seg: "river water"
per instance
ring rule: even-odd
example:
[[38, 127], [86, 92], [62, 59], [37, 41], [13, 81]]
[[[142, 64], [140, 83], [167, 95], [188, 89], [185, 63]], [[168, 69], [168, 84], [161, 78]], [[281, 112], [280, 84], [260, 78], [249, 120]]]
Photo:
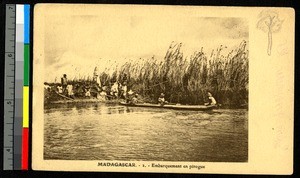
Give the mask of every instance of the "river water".
[[122, 106], [115, 104], [91, 103], [89, 104], [60, 104], [45, 108], [44, 112], [45, 116], [44, 139], [44, 159], [83, 160], [119, 160], [152, 161], [184, 161], [191, 162], [195, 161], [204, 162], [247, 162], [248, 158], [248, 111], [244, 109], [218, 109], [211, 111], [200, 112], [196, 111], [179, 111], [156, 108], [138, 108]]

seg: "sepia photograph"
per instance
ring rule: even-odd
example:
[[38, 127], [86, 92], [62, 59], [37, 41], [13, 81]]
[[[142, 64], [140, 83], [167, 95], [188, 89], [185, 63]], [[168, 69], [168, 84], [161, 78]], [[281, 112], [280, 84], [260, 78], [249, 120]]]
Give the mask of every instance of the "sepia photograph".
[[[44, 155], [44, 159], [73, 159], [138, 160], [229, 162], [247, 162], [248, 150], [248, 119], [247, 115], [248, 95], [248, 25], [246, 19], [234, 18], [207, 18], [175, 19], [168, 17], [157, 18], [133, 16], [129, 17], [113, 17], [108, 20], [98, 16], [79, 16], [75, 15], [47, 21], [50, 26], [56, 28], [47, 28], [45, 34], [45, 73], [44, 110], [45, 116]], [[76, 31], [78, 25], [85, 25], [84, 30]]]
[[[205, 169], [205, 163], [237, 163], [248, 164], [250, 159], [249, 134], [251, 130], [248, 123], [253, 122], [249, 116], [249, 75], [249, 63], [256, 60], [255, 55], [251, 55], [251, 43], [258, 43], [250, 37], [252, 28], [264, 37], [262, 56], [270, 57], [276, 55], [276, 34], [280, 32], [284, 20], [278, 12], [260, 10], [255, 26], [251, 26], [247, 15], [215, 15], [211, 9], [207, 14], [204, 7], [136, 6], [108, 5], [84, 5], [43, 4], [35, 6], [35, 14], [42, 14], [34, 21], [40, 29], [35, 28], [34, 62], [33, 102], [39, 109], [38, 119], [34, 118], [34, 139], [38, 129], [39, 158], [45, 161], [70, 161], [78, 164], [82, 161], [91, 161], [100, 168], [111, 167], [120, 169], [134, 167], [140, 171], [162, 168], [169, 172], [171, 168], [186, 168], [193, 173]], [[225, 14], [228, 9], [216, 8]], [[201, 15], [197, 14], [201, 10]]]

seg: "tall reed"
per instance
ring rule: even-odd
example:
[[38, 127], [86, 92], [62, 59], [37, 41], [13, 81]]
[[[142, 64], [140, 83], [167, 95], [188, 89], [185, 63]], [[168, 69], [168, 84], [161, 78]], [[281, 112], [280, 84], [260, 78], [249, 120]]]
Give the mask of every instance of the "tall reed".
[[207, 92], [211, 92], [219, 103], [232, 107], [238, 107], [248, 104], [248, 51], [244, 40], [237, 48], [225, 56], [222, 53], [225, 47], [221, 45], [218, 49], [213, 50], [209, 56], [204, 53], [202, 48], [189, 57], [183, 55], [181, 50], [182, 44], [171, 44], [166, 53], [163, 61], [157, 60], [154, 56], [149, 59], [141, 59], [136, 62], [127, 62], [114, 72], [113, 76], [109, 76], [104, 72], [101, 76], [102, 82], [107, 81], [111, 78], [121, 81], [123, 76], [127, 74], [127, 83], [128, 87], [150, 101], [155, 102], [161, 92], [165, 93], [165, 97], [169, 102], [185, 104], [202, 104], [207, 101]]

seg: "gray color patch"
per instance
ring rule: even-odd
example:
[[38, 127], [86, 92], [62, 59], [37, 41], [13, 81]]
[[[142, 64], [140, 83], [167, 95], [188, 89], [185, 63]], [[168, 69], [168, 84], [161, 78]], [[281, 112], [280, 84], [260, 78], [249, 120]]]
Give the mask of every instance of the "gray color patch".
[[16, 61], [24, 61], [24, 42], [16, 42], [16, 48], [15, 53], [16, 51], [15, 57], [16, 55]]
[[22, 124], [23, 120], [22, 122], [23, 118], [21, 117], [15, 117], [14, 120], [14, 136], [21, 136], [22, 134]]
[[24, 45], [24, 24], [16, 24], [16, 41], [17, 43], [20, 42]]
[[24, 73], [24, 62], [22, 61], [16, 61], [15, 77], [16, 80], [22, 80], [23, 83]]
[[23, 97], [23, 81], [19, 80], [18, 79], [15, 83], [15, 98], [18, 99], [22, 99]]

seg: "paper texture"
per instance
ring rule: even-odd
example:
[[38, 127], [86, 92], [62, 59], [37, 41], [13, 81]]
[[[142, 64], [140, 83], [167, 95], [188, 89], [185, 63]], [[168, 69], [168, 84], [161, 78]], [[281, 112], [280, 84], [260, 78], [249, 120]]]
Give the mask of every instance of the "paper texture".
[[[32, 166], [34, 170], [125, 172], [151, 172], [237, 174], [293, 174], [294, 56], [295, 16], [294, 9], [288, 8], [240, 7], [161, 6], [133, 5], [37, 4], [34, 8], [33, 71]], [[161, 108], [158, 104], [152, 104], [150, 109], [145, 107], [145, 102], [141, 102], [142, 107], [118, 104], [130, 95], [130, 91], [138, 93], [137, 99], [158, 98], [163, 91], [168, 102]], [[84, 83], [82, 97], [76, 91], [80, 84], [88, 81], [100, 87], [96, 93]], [[207, 103], [215, 104], [207, 95], [207, 91], [211, 93], [218, 103], [212, 111], [206, 111]], [[51, 91], [58, 98], [55, 104], [47, 104], [48, 100], [53, 101], [46, 91]], [[193, 111], [185, 111], [187, 107], [194, 107]], [[66, 80], [68, 84], [64, 84], [63, 74], [66, 74]], [[92, 102], [83, 106], [81, 102]], [[217, 70], [215, 79], [212, 72]], [[214, 69], [214, 65], [224, 67]], [[119, 89], [114, 92], [114, 85]], [[105, 78], [104, 72], [110, 79]], [[168, 106], [177, 108], [163, 108]]]

